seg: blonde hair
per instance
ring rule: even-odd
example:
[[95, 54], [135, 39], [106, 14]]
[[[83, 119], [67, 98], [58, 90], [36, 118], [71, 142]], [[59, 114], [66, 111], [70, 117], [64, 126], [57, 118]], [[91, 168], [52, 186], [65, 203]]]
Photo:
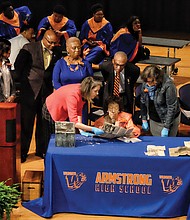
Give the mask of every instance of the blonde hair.
[[94, 87], [100, 86], [100, 87], [102, 86], [102, 82], [98, 80], [96, 80], [92, 77], [86, 77], [86, 79], [85, 77], [81, 83], [81, 94], [84, 99], [89, 101], [92, 102], [91, 97], [91, 93], [92, 89], [96, 88]]

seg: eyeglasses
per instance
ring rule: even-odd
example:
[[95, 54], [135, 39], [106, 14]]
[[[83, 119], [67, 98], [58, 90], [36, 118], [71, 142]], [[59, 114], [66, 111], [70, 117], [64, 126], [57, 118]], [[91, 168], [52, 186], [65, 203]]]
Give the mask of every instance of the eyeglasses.
[[114, 65], [117, 67], [125, 67], [126, 63], [122, 64], [117, 63], [114, 59]]
[[81, 46], [73, 46], [75, 47], [71, 47], [71, 50], [81, 50]]
[[146, 83], [149, 85], [156, 85], [157, 83], [155, 79], [151, 79], [153, 80], [146, 80]]
[[50, 41], [46, 38], [45, 38], [48, 43], [49, 44], [53, 45], [54, 43], [54, 46], [57, 42]]
[[117, 107], [109, 107], [108, 110], [108, 112], [119, 112], [119, 108]]
[[149, 79], [151, 78], [144, 80], [148, 83], [152, 83], [157, 81], [154, 79]]

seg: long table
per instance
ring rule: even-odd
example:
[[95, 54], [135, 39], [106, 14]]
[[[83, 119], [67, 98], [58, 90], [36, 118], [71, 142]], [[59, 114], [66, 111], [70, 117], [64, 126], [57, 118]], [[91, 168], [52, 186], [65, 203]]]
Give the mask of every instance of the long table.
[[163, 47], [167, 47], [168, 49], [168, 51], [167, 56], [170, 57], [170, 48], [173, 48], [174, 50], [174, 58], [176, 54], [176, 49], [180, 49], [184, 47], [189, 45], [190, 43], [190, 41], [184, 40], [171, 39], [163, 38], [151, 37], [147, 37], [143, 36], [142, 39], [142, 44], [145, 45], [158, 46]]
[[164, 58], [166, 57], [156, 56], [150, 56], [150, 58], [145, 60], [141, 60], [137, 62], [139, 63], [148, 64], [163, 65], [167, 67], [168, 67], [175, 64], [176, 63], [182, 60], [179, 58], [172, 58], [168, 57]]
[[[165, 217], [190, 216], [190, 159], [188, 156], [176, 157], [169, 157], [168, 148], [172, 147], [183, 146], [185, 141], [190, 141], [189, 137], [171, 137], [165, 138], [148, 136], [140, 137], [142, 142], [128, 144], [117, 140], [108, 141], [104, 139], [100, 139], [76, 135], [76, 147], [72, 148], [62, 147], [55, 147], [55, 140], [53, 135], [51, 138], [45, 160], [45, 171], [44, 194], [41, 198], [31, 201], [23, 203], [23, 206], [43, 217], [52, 217], [54, 213], [66, 212], [105, 215], [127, 216], [146, 217]], [[152, 144], [166, 146], [165, 156], [147, 156], [145, 153], [147, 146]]]

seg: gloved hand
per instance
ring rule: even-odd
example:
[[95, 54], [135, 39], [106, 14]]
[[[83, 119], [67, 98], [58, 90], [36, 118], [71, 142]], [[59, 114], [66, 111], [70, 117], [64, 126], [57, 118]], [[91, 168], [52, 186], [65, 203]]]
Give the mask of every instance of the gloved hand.
[[142, 125], [142, 129], [145, 131], [148, 131], [149, 129], [149, 125], [147, 121], [143, 121]]
[[100, 135], [104, 133], [104, 131], [98, 128], [94, 127], [92, 127], [92, 132], [97, 135]]
[[170, 130], [164, 127], [161, 132], [161, 137], [168, 137], [169, 131]]
[[94, 134], [80, 130], [80, 134], [87, 137], [91, 137], [95, 135]]

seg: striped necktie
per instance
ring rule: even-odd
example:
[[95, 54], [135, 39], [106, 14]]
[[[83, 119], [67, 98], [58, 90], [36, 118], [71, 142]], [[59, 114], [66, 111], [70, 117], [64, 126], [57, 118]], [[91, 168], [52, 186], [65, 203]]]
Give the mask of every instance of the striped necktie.
[[120, 74], [118, 73], [116, 73], [116, 75], [114, 79], [114, 84], [113, 95], [118, 96], [119, 96], [119, 92], [120, 78]]

